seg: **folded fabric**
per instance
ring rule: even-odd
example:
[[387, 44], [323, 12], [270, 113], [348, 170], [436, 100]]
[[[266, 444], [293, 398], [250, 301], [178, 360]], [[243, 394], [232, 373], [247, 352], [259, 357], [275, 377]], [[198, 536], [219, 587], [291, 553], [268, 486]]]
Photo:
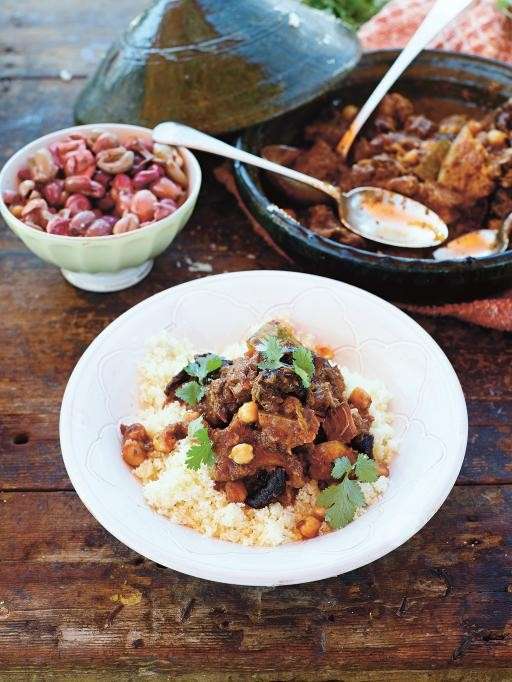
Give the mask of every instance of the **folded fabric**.
[[[503, 12], [498, 9], [496, 0], [477, 0], [461, 16], [446, 28], [429, 47], [475, 54], [488, 58], [512, 63], [512, 20]], [[374, 17], [360, 29], [359, 36], [366, 51], [387, 48], [396, 48], [404, 46], [413, 34], [434, 3], [434, 0], [392, 0]]]

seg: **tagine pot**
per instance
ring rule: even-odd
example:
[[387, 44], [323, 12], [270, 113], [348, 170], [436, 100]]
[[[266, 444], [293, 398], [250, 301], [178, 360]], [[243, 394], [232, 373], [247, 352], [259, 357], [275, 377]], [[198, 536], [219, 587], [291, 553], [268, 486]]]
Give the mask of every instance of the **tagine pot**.
[[86, 85], [75, 104], [75, 116], [78, 123], [111, 122], [129, 123], [151, 127], [164, 120], [178, 121], [215, 134], [227, 133], [273, 118], [310, 101], [334, 87], [359, 60], [360, 49], [357, 37], [344, 24], [327, 13], [309, 8], [294, 0], [157, 0], [152, 6], [131, 22], [120, 39], [112, 45], [93, 77]]

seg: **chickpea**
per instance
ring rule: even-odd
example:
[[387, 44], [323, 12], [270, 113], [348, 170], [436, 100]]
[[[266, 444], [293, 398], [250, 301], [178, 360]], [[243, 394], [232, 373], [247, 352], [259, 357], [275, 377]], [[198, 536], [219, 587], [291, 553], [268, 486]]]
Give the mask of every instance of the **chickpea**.
[[258, 408], [255, 402], [252, 401], [244, 403], [239, 409], [238, 412], [238, 420], [245, 424], [255, 423], [258, 419]]
[[365, 390], [360, 387], [355, 387], [351, 393], [349, 398], [349, 402], [353, 405], [359, 410], [365, 412], [368, 410], [372, 402], [372, 398]]
[[122, 449], [122, 456], [126, 463], [133, 467], [138, 467], [146, 458], [146, 451], [144, 447], [144, 444], [138, 441], [128, 438], [123, 442]]
[[344, 119], [349, 122], [351, 122], [356, 117], [358, 112], [358, 108], [354, 105], [346, 105], [342, 110], [341, 114]]
[[225, 485], [225, 492], [228, 502], [240, 503], [244, 502], [247, 496], [247, 491], [246, 487], [242, 481], [228, 481]]
[[152, 440], [153, 446], [156, 451], [163, 454], [168, 454], [173, 448], [175, 444], [175, 441], [169, 442], [169, 439], [167, 438], [165, 430], [160, 433], [155, 435]]
[[318, 519], [323, 520], [325, 517], [326, 509], [322, 507], [318, 506], [316, 506], [313, 510], [313, 516], [314, 516]]
[[388, 477], [390, 472], [389, 473], [389, 469], [388, 465], [382, 462], [378, 462], [377, 464], [377, 468], [379, 475]]
[[321, 357], [327, 359], [332, 359], [334, 356], [334, 352], [332, 348], [328, 346], [324, 345], [319, 345], [315, 347], [315, 353]]
[[247, 464], [252, 461], [254, 457], [253, 446], [245, 443], [241, 443], [233, 447], [229, 456], [236, 464]]
[[493, 129], [487, 133], [487, 140], [489, 144], [495, 147], [501, 147], [506, 143], [507, 139], [507, 135], [505, 132], [495, 129]]
[[9, 207], [10, 212], [17, 218], [21, 218], [21, 217], [23, 210], [23, 206], [18, 204]]
[[122, 424], [120, 428], [122, 436], [126, 439], [141, 440], [148, 440], [148, 435], [145, 428], [142, 424], [138, 423], [134, 423], [130, 425], [126, 425]]
[[304, 539], [309, 539], [317, 536], [321, 525], [321, 521], [314, 516], [309, 516], [299, 523], [297, 527], [300, 533]]

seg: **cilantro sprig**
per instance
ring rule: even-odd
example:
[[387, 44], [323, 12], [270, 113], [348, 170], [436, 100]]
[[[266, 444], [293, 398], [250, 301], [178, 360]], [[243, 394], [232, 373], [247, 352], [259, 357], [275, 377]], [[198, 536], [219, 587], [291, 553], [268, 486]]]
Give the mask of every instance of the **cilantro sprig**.
[[292, 367], [294, 371], [301, 380], [304, 388], [309, 388], [315, 369], [313, 361], [313, 355], [310, 350], [302, 346], [296, 347], [292, 349], [286, 347], [277, 336], [273, 335], [267, 337], [259, 347], [259, 350], [263, 358], [257, 365], [260, 370], [274, 370], [287, 365], [282, 362], [283, 355], [291, 350], [292, 354]]
[[293, 360], [293, 368], [295, 372], [300, 378], [305, 389], [310, 387], [312, 378], [315, 371], [312, 352], [308, 349], [302, 346], [294, 349], [292, 354]]
[[[374, 483], [379, 477], [376, 463], [366, 455], [360, 453], [355, 464], [351, 463], [347, 457], [342, 457], [335, 460], [332, 471], [332, 477], [338, 479], [340, 483], [332, 485], [321, 492], [317, 499], [317, 504], [326, 509], [325, 519], [333, 529], [339, 529], [349, 524], [354, 518], [357, 508], [362, 507], [366, 501], [358, 482]], [[355, 474], [356, 480], [349, 478], [350, 474]]]
[[185, 372], [191, 376], [197, 378], [202, 383], [206, 379], [207, 375], [222, 367], [223, 361], [221, 357], [215, 354], [207, 354], [207, 355], [196, 358], [193, 362], [189, 363], [184, 369]]
[[213, 445], [209, 437], [208, 430], [203, 423], [201, 416], [189, 423], [188, 434], [193, 443], [187, 453], [185, 462], [187, 467], [194, 470], [199, 470], [202, 465], [212, 466], [215, 462], [215, 454], [213, 449]]
[[190, 381], [180, 386], [175, 392], [175, 395], [182, 400], [193, 406], [197, 404], [201, 400], [205, 393], [205, 388], [197, 381]]
[[193, 362], [189, 363], [184, 369], [187, 374], [195, 379], [184, 384], [174, 391], [177, 397], [191, 405], [196, 405], [204, 396], [206, 390], [204, 386], [204, 382], [209, 374], [221, 368], [223, 364], [223, 359], [219, 356], [215, 354], [209, 354], [196, 358]]
[[259, 347], [259, 349], [263, 356], [263, 360], [258, 363], [258, 368], [262, 370], [274, 370], [283, 367], [282, 358], [286, 351], [286, 349], [277, 336], [272, 335], [266, 338]]

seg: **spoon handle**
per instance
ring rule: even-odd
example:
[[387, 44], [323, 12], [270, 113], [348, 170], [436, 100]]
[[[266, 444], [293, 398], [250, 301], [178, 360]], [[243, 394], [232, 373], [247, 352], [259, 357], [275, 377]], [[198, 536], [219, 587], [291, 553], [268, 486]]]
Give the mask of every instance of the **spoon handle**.
[[153, 140], [158, 143], [162, 143], [177, 146], [183, 146], [188, 148], [210, 153], [240, 161], [303, 183], [324, 192], [339, 202], [341, 193], [337, 187], [315, 178], [249, 153], [221, 141], [185, 125], [172, 122], [164, 122], [156, 126], [153, 131]]
[[383, 78], [360, 111], [338, 144], [336, 151], [346, 158], [354, 140], [362, 128], [383, 98], [405, 70], [424, 48], [454, 19], [471, 4], [474, 0], [437, 0], [417, 30]]

